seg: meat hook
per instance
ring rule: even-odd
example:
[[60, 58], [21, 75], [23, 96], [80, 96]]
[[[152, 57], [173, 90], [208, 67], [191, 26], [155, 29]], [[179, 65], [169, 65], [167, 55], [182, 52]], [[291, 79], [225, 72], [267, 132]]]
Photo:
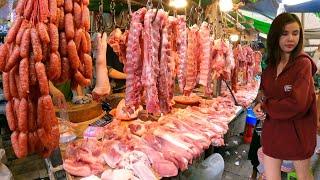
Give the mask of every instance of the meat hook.
[[153, 5], [152, 0], [148, 0], [146, 5], [147, 9], [152, 9], [153, 7]]
[[241, 106], [236, 99], [233, 92], [232, 91], [230, 87], [226, 81], [224, 80], [222, 80], [226, 85], [234, 101], [236, 106]]
[[116, 27], [117, 25], [115, 14], [115, 5], [116, 5], [114, 1], [115, 0], [111, 0], [110, 5], [110, 11], [112, 15], [113, 23], [113, 27]]
[[127, 3], [129, 12], [129, 16], [131, 16], [132, 15], [131, 2], [130, 0], [127, 0]]
[[153, 18], [151, 23], [155, 23], [154, 22], [158, 13], [159, 9], [164, 9], [162, 2], [162, 0], [159, 0], [158, 3], [155, 15]]

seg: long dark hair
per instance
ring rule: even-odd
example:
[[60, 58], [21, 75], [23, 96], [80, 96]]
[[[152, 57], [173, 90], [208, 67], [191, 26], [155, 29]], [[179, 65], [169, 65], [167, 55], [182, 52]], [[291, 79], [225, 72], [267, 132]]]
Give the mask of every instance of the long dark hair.
[[303, 32], [301, 23], [298, 17], [294, 14], [286, 13], [282, 13], [275, 18], [272, 23], [267, 37], [267, 64], [274, 67], [278, 65], [280, 61], [281, 57], [281, 53], [282, 51], [279, 45], [279, 41], [282, 34], [284, 30], [284, 27], [288, 24], [296, 22], [299, 24], [300, 34], [299, 41], [297, 45], [290, 55], [290, 60], [295, 58], [302, 51], [303, 45]]

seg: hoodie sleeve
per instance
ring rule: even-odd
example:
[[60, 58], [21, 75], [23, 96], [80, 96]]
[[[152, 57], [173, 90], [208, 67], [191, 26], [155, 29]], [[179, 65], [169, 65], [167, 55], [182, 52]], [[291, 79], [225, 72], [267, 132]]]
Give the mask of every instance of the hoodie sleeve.
[[310, 106], [312, 102], [312, 97], [313, 97], [310, 93], [314, 87], [313, 84], [312, 73], [312, 69], [311, 65], [310, 60], [307, 61], [303, 60], [303, 62], [298, 64], [300, 68], [298, 77], [293, 84], [292, 89], [292, 93], [289, 97], [280, 98], [266, 97], [262, 107], [268, 115], [272, 117], [272, 119], [279, 120], [288, 120], [293, 118], [298, 115], [302, 114], [307, 111]]

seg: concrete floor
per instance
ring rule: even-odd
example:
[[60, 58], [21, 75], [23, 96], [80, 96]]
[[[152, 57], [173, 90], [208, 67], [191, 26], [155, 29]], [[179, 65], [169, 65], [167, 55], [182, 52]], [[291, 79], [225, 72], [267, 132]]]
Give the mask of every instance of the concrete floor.
[[[251, 177], [252, 167], [251, 162], [246, 158], [248, 158], [249, 144], [244, 144], [241, 136], [235, 136], [230, 138], [229, 138], [226, 143], [226, 147], [222, 149], [218, 149], [217, 151], [223, 156], [225, 165], [224, 172], [222, 178], [222, 180], [247, 180]], [[319, 156], [315, 154], [311, 159], [311, 165], [313, 169], [315, 180], [320, 180], [320, 163]], [[320, 148], [320, 136], [318, 136], [317, 143], [318, 145], [316, 149]], [[286, 180], [287, 178], [286, 174], [282, 172], [282, 180]]]
[[224, 149], [218, 150], [218, 152], [222, 155], [224, 159], [225, 165], [224, 171], [222, 179], [225, 180], [248, 180], [251, 174], [252, 168], [250, 161], [246, 158], [248, 158], [249, 144], [243, 144], [242, 142], [242, 138], [239, 136], [236, 136], [229, 138]]

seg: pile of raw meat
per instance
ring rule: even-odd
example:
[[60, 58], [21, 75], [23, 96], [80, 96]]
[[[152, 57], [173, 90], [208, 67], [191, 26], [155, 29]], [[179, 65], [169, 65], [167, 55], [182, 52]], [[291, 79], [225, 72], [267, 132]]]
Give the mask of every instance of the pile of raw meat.
[[35, 152], [47, 157], [59, 145], [59, 134], [58, 121], [55, 115], [54, 106], [51, 98], [49, 94], [48, 80], [61, 83], [71, 79], [74, 87], [78, 85], [87, 86], [90, 84], [92, 76], [92, 60], [89, 54], [91, 50], [91, 41], [88, 32], [90, 25], [89, 17], [88, 0], [79, 0], [75, 1], [69, 0], [19, 0], [15, 9], [16, 17], [5, 39], [5, 43], [0, 48], [0, 69], [3, 73], [3, 84], [4, 96], [8, 102], [6, 105], [6, 115], [10, 130], [12, 130], [11, 140], [14, 152], [19, 159]]
[[104, 128], [104, 137], [102, 141], [94, 139], [85, 139], [69, 144], [66, 150], [66, 159], [64, 162], [64, 169], [71, 174], [78, 176], [89, 176], [93, 174], [99, 175], [106, 170], [106, 165], [113, 169], [103, 173], [102, 178], [107, 174], [118, 173], [118, 171], [128, 171], [133, 175], [140, 179], [156, 179], [156, 177], [167, 177], [176, 176], [179, 170], [186, 170], [192, 162], [194, 158], [199, 157], [202, 152], [212, 144], [219, 146], [223, 144], [223, 135], [228, 131], [228, 123], [235, 114], [236, 109], [232, 102], [227, 99], [220, 98], [209, 101], [203, 103], [203, 107], [190, 107], [186, 109], [177, 109], [172, 113], [164, 116], [157, 122], [145, 122], [137, 120], [126, 126], [116, 119]]
[[[162, 116], [157, 122], [137, 120], [125, 124], [119, 120], [115, 119], [108, 125], [102, 129], [103, 135], [99, 133], [95, 136], [90, 135], [90, 139], [83, 139], [69, 144], [66, 150], [66, 158], [63, 165], [64, 169], [71, 174], [77, 176], [85, 176], [96, 175], [106, 180], [113, 180], [117, 179], [122, 175], [128, 179], [156, 179], [159, 177], [167, 177], [176, 176], [179, 170], [183, 171], [187, 169], [189, 164], [211, 145], [220, 146], [224, 144], [223, 135], [228, 131], [228, 124], [236, 115], [237, 109], [230, 95], [209, 100], [202, 99], [199, 106], [188, 107], [185, 109], [175, 109], [169, 114]], [[244, 86], [240, 86], [236, 95], [242, 103], [247, 104], [251, 103], [253, 99], [250, 94], [257, 94], [259, 83], [255, 82]], [[121, 108], [125, 102], [121, 101]], [[227, 91], [223, 86], [223, 92]], [[256, 92], [252, 93], [253, 89]]]

